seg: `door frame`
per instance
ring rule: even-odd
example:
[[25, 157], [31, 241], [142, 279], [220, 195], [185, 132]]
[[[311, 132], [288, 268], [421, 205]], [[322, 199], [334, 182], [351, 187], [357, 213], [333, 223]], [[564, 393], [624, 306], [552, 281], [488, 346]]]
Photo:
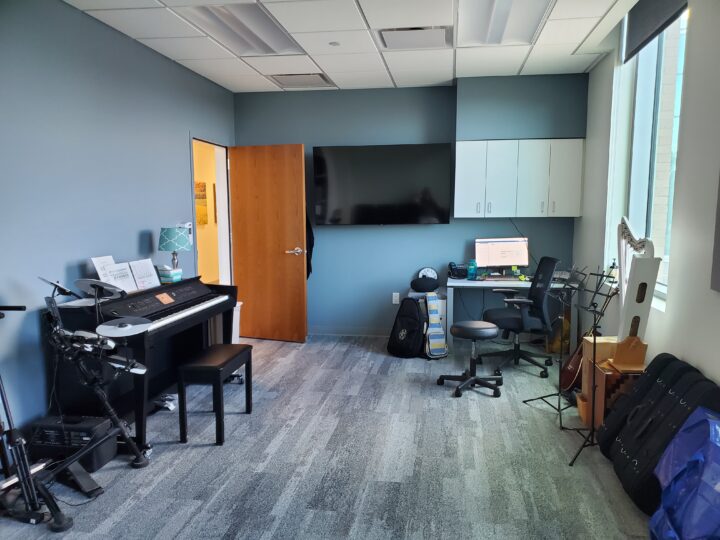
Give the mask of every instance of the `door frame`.
[[[231, 210], [230, 206], [229, 187], [228, 150], [228, 145], [219, 144], [207, 139], [189, 134], [190, 166], [190, 194], [192, 214], [193, 251], [194, 255], [194, 272], [197, 276], [199, 265], [199, 256], [197, 246], [197, 221], [195, 203], [195, 192], [194, 187], [195, 183], [194, 164], [195, 158], [193, 150], [193, 142], [196, 141], [208, 144], [218, 148], [222, 148], [225, 155], [224, 161], [225, 179], [225, 202], [227, 209], [227, 216], [225, 222], [225, 227], [221, 229], [220, 224], [218, 219], [218, 245], [220, 246], [221, 231], [227, 240], [228, 259], [226, 271], [228, 276], [228, 283], [222, 283], [222, 279], [219, 281], [224, 285], [233, 285], [232, 233], [230, 223]], [[223, 273], [223, 268], [218, 268], [220, 275]], [[219, 196], [216, 189], [216, 195]]]

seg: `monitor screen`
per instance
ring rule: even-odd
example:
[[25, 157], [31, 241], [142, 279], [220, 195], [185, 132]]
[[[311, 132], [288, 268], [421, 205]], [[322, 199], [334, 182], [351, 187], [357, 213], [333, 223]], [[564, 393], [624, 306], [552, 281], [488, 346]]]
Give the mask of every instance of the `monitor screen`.
[[528, 238], [516, 237], [518, 238], [508, 238], [476, 239], [475, 244], [476, 262], [478, 267], [483, 268], [510, 267], [513, 266], [525, 267], [529, 265], [529, 257]]
[[451, 144], [409, 144], [395, 145], [328, 147], [314, 147], [314, 174], [313, 205], [315, 224], [320, 225], [357, 225], [426, 224], [449, 223], [453, 180], [454, 176], [452, 149]]

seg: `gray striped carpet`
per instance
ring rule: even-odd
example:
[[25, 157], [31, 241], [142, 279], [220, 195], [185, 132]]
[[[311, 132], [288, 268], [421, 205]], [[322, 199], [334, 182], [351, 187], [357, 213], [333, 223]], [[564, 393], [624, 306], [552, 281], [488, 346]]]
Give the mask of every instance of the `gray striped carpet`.
[[[64, 500], [63, 508], [76, 522], [66, 538], [446, 538], [647, 538], [645, 516], [636, 510], [621, 488], [610, 465], [595, 447], [584, 451], [574, 468], [566, 466], [581, 441], [576, 433], [558, 431], [555, 414], [543, 404], [523, 405], [521, 400], [552, 391], [554, 377], [539, 379], [535, 368], [506, 369], [502, 397], [496, 399], [472, 390], [459, 399], [451, 397], [452, 383], [436, 386], [437, 375], [462, 371], [466, 349], [460, 347], [457, 357], [438, 361], [392, 359], [384, 351], [385, 339], [317, 336], [302, 344], [254, 341], [254, 414], [244, 415], [243, 386], [226, 384], [226, 444], [215, 447], [210, 388], [194, 386], [189, 389], [189, 445], [179, 445], [176, 413], [162, 411], [149, 418], [150, 439], [156, 446], [149, 468], [133, 471], [119, 458], [94, 475], [107, 493], [83, 506], [72, 507], [86, 499], [58, 484], [51, 489]], [[1, 520], [0, 539], [62, 538], [42, 527]]]

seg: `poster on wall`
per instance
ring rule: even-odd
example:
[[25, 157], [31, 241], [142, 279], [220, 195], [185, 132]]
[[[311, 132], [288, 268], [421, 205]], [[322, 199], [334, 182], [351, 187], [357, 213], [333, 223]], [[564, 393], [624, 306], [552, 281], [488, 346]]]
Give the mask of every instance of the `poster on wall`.
[[195, 199], [196, 221], [197, 225], [208, 225], [207, 195], [207, 186], [205, 182], [195, 182]]
[[713, 256], [713, 265], [711, 277], [711, 288], [716, 291], [720, 292], [720, 181], [719, 179], [718, 188], [718, 202], [716, 214], [715, 231], [715, 238]]

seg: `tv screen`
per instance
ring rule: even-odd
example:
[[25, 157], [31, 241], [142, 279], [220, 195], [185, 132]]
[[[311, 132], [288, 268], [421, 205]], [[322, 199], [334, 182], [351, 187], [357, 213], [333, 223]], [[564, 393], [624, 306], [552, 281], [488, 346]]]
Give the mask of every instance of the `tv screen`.
[[427, 224], [449, 223], [453, 176], [454, 176], [451, 144], [441, 144], [323, 147], [314, 147], [314, 212], [316, 225], [354, 225]]

